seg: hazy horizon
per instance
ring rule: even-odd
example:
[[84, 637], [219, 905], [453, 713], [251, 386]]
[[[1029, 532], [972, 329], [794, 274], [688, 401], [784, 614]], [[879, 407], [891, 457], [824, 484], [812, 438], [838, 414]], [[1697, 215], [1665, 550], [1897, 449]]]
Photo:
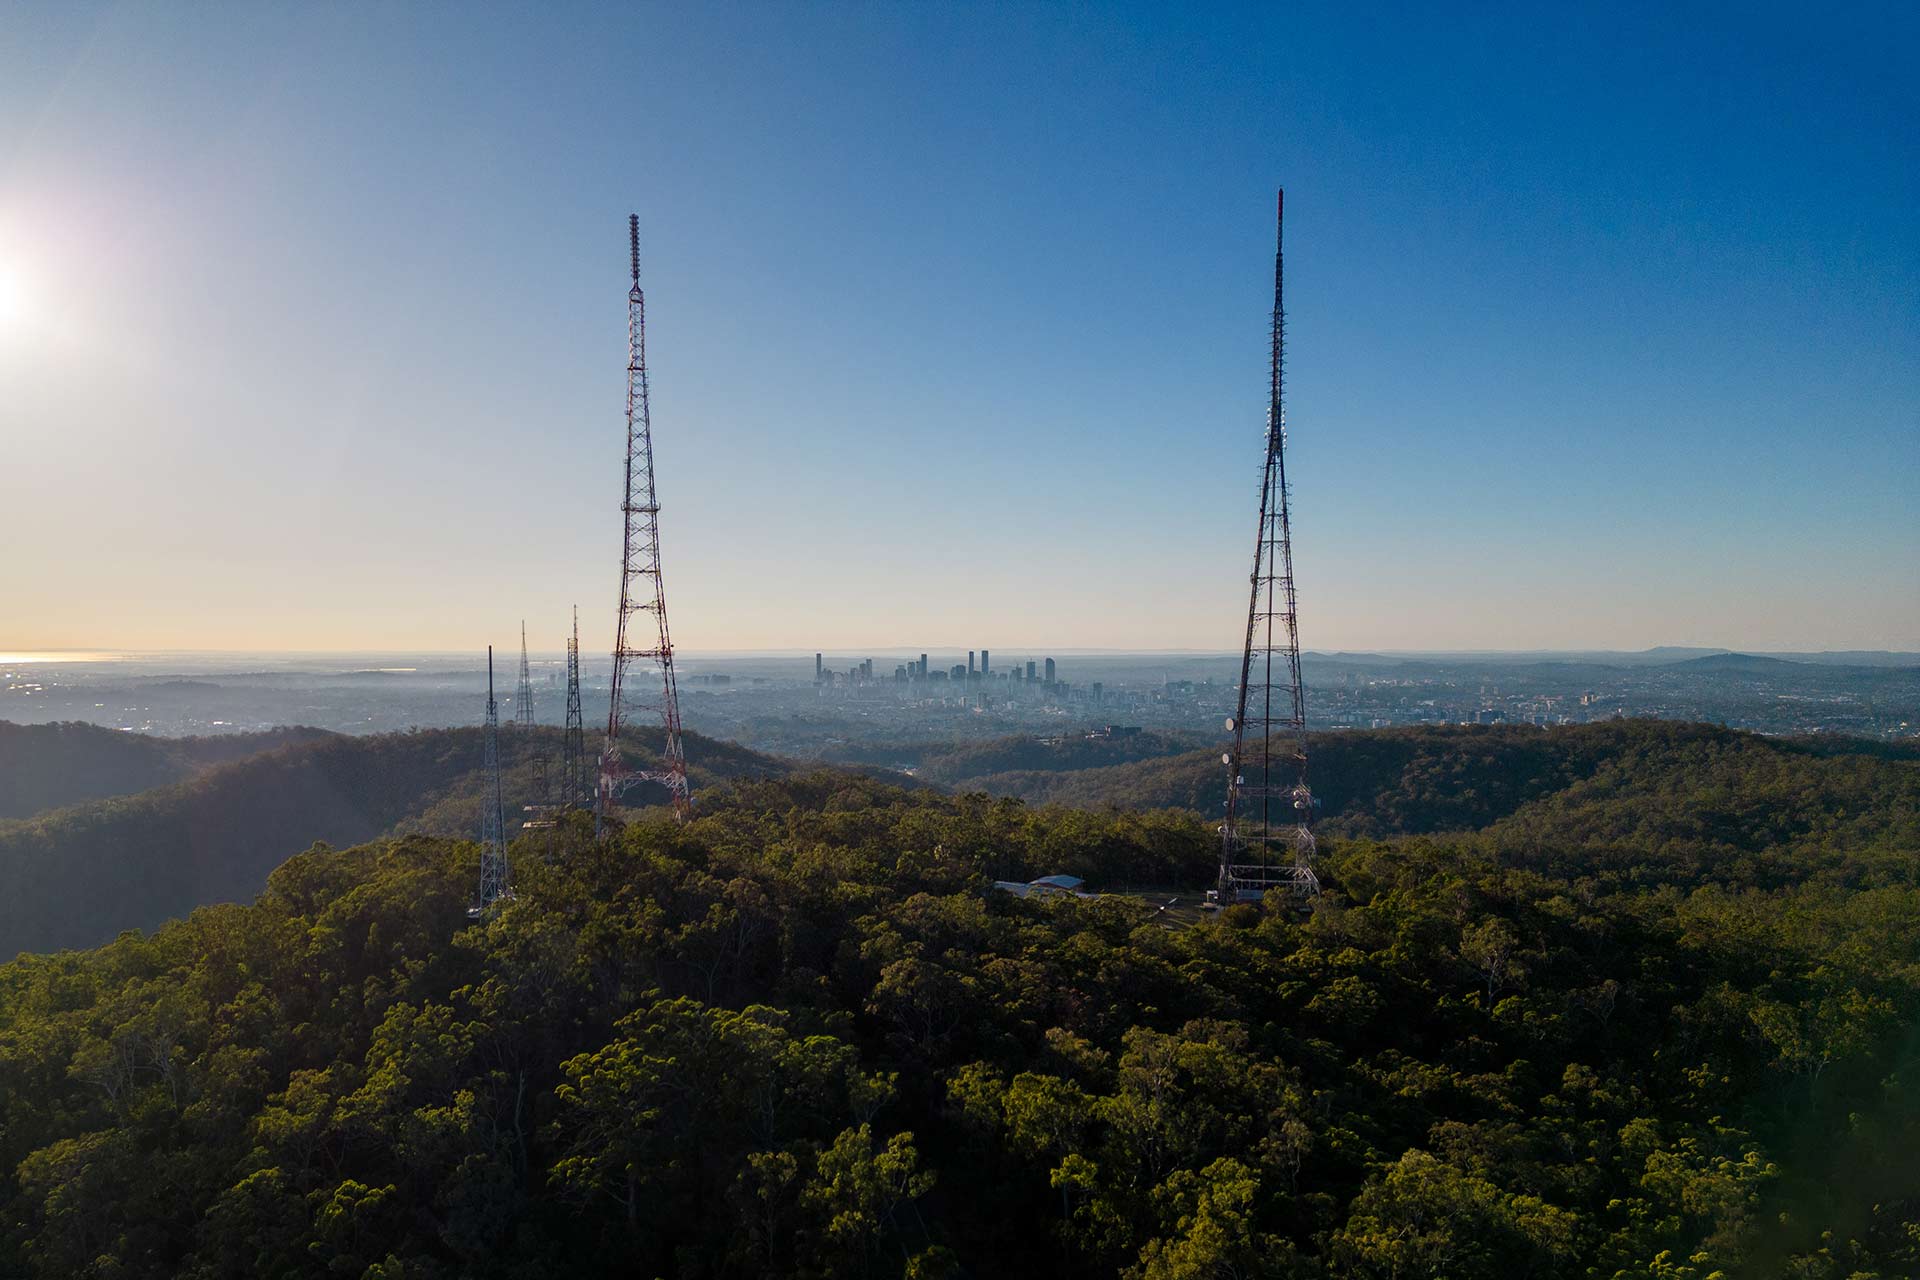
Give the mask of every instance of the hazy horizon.
[[[450, 649], [414, 648], [325, 649], [115, 648], [92, 646], [78, 649], [0, 649], [0, 664], [107, 662], [174, 657], [256, 657], [337, 659], [398, 657], [483, 659], [486, 647]], [[1327, 648], [1303, 645], [1302, 654], [1327, 657], [1365, 655], [1389, 657], [1449, 656], [1453, 657], [1578, 656], [1614, 654], [1628, 656], [1664, 652], [1706, 652], [1760, 656], [1873, 654], [1920, 659], [1920, 650], [1877, 648], [1770, 648], [1757, 646], [1657, 644], [1634, 649], [1581, 646], [1567, 648], [1459, 649], [1419, 648]], [[818, 653], [830, 659], [887, 654], [963, 655], [971, 651], [964, 645], [913, 643], [808, 647], [728, 648], [675, 646], [677, 657], [808, 657]], [[1196, 647], [1148, 648], [1006, 644], [986, 647], [989, 653], [1001, 653], [1004, 664], [1031, 656], [1238, 656], [1238, 649]], [[534, 646], [526, 650], [531, 658], [550, 661], [565, 657], [565, 649]], [[517, 655], [518, 650], [496, 644], [496, 662]], [[582, 647], [583, 662], [606, 656]]]

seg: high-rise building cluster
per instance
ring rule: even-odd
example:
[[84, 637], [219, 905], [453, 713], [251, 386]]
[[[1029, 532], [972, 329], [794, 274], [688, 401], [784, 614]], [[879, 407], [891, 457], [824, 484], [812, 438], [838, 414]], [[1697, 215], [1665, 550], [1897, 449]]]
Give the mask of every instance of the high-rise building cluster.
[[[845, 669], [828, 668], [823, 653], [815, 653], [815, 684], [824, 687], [851, 687], [891, 684], [918, 696], [943, 697], [995, 694], [1002, 696], [1067, 696], [1072, 686], [1058, 679], [1056, 659], [1049, 657], [1042, 663], [1030, 659], [999, 671], [992, 668], [990, 650], [967, 651], [966, 662], [938, 668], [932, 666], [927, 652], [895, 664], [890, 681], [876, 674], [875, 660], [867, 658]], [[1096, 702], [1102, 690], [1098, 681], [1090, 687]]]

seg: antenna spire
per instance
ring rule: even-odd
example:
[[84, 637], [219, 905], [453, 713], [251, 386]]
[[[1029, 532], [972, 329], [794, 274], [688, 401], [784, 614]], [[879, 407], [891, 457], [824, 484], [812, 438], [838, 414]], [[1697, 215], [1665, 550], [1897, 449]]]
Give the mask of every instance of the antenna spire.
[[510, 875], [504, 839], [504, 810], [498, 750], [498, 709], [494, 692], [492, 647], [488, 646], [488, 686], [484, 732], [483, 771], [487, 790], [483, 800], [481, 864], [477, 903], [468, 912], [469, 918], [477, 920], [488, 914], [500, 900], [511, 898]]
[[574, 605], [572, 632], [567, 644], [567, 675], [565, 724], [562, 761], [562, 803], [570, 807], [584, 804], [590, 793], [585, 771], [584, 726], [580, 682], [578, 608]]
[[1311, 828], [1314, 801], [1307, 783], [1305, 705], [1297, 627], [1297, 604], [1290, 543], [1289, 487], [1285, 470], [1283, 239], [1284, 191], [1276, 198], [1276, 242], [1266, 459], [1236, 717], [1228, 723], [1235, 738], [1227, 756], [1228, 794], [1219, 883], [1221, 903], [1261, 898], [1268, 889], [1286, 887], [1302, 898], [1318, 893], [1319, 883], [1312, 865], [1316, 847]]
[[[622, 508], [624, 523], [621, 588], [611, 682], [608, 729], [600, 756], [595, 831], [603, 830], [606, 817], [630, 783], [641, 780], [663, 783], [677, 819], [685, 821], [691, 810], [661, 563], [645, 349], [645, 303], [638, 281], [637, 215], [630, 215], [629, 226], [633, 257], [633, 285], [629, 295], [629, 342], [626, 475]], [[631, 712], [659, 714], [664, 727], [659, 765], [633, 771], [623, 762], [620, 738]], [[658, 672], [657, 694], [649, 693], [637, 677], [649, 665]]]
[[514, 724], [519, 728], [532, 729], [535, 723], [532, 688], [524, 619], [522, 625], [522, 642], [518, 681], [515, 699]]

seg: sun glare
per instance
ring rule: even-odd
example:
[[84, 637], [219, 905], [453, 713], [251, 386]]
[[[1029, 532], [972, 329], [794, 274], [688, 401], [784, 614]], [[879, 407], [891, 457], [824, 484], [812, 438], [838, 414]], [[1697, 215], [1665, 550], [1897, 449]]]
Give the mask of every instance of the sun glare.
[[26, 289], [17, 272], [7, 264], [0, 262], [0, 327], [11, 327], [25, 321], [27, 315], [28, 302]]

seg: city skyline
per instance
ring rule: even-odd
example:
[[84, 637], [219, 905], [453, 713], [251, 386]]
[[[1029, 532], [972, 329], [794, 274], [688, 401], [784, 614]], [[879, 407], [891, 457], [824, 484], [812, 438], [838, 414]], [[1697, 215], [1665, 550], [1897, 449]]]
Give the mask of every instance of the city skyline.
[[[1778, 648], [1721, 644], [1660, 645], [1629, 649], [1584, 646], [1572, 648], [1327, 648], [1303, 645], [1302, 654], [1322, 658], [1377, 656], [1397, 658], [1454, 657], [1573, 659], [1612, 657], [1629, 658], [1666, 653], [1719, 654], [1817, 658], [1873, 655], [1920, 660], [1920, 649], [1880, 648]], [[267, 657], [284, 660], [308, 657], [332, 659], [413, 657], [437, 659], [468, 658], [484, 663], [485, 643], [476, 651], [469, 648], [341, 648], [337, 649], [211, 648], [0, 648], [0, 665], [79, 664], [167, 658]], [[891, 662], [924, 653], [938, 657], [965, 657], [965, 646], [917, 643], [844, 646], [821, 649], [798, 647], [736, 648], [675, 646], [676, 658], [806, 660], [820, 654], [829, 662], [868, 659]], [[1023, 665], [1041, 654], [1062, 657], [1138, 657], [1239, 658], [1238, 651], [1220, 647], [1133, 648], [1109, 646], [1042, 645], [1001, 645]], [[535, 644], [527, 649], [532, 660], [548, 665], [564, 660], [565, 650]], [[609, 663], [608, 654], [582, 650], [582, 663]]]
[[616, 579], [626, 211], [638, 208], [651, 327], [664, 567], [681, 651], [872, 650], [870, 634], [956, 635], [993, 616], [1055, 651], [1230, 652], [1241, 629], [1257, 495], [1272, 187], [1289, 187], [1290, 443], [1303, 647], [1318, 652], [1630, 651], [1669, 644], [1756, 652], [1920, 648], [1920, 258], [1911, 85], [1897, 73], [1916, 20], [1898, 8], [1748, 11], [1737, 43], [1647, 5], [1600, 24], [1567, 12], [1520, 24], [1407, 12], [1357, 31], [1329, 10], [1080, 11], [580, 10], [572, 22], [447, 25], [423, 11], [363, 7], [182, 13], [80, 4], [11, 9], [0, 86], [0, 482], [0, 648], [462, 653], [581, 604], [584, 650], [611, 646]]

